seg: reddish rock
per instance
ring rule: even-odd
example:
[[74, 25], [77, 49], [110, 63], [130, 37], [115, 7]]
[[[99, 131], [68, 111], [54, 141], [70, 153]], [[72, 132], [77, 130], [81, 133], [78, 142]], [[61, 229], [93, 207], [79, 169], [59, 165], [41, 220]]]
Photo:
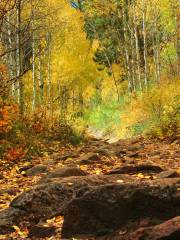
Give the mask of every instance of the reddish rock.
[[92, 163], [100, 162], [101, 160], [100, 156], [96, 153], [92, 153], [94, 152], [86, 154], [85, 154], [81, 156], [78, 160], [79, 163], [83, 165], [94, 164]]
[[47, 173], [48, 171], [48, 170], [47, 166], [40, 164], [41, 165], [37, 165], [27, 170], [25, 174], [27, 176], [35, 176], [42, 173]]
[[[176, 240], [180, 239], [180, 217], [176, 217], [172, 219], [163, 223], [162, 224], [147, 228], [142, 228], [131, 234], [130, 234], [129, 238], [126, 238], [129, 240], [133, 239], [134, 240], [148, 239], [149, 240]], [[125, 238], [124, 240], [126, 240], [127, 239]]]
[[131, 233], [127, 234], [122, 234], [122, 230], [118, 232], [107, 236], [95, 238], [98, 240], [142, 240], [146, 239], [151, 240], [179, 240], [180, 238], [180, 217], [176, 217], [157, 225], [149, 227], [141, 228]]
[[74, 176], [85, 176], [88, 174], [79, 168], [75, 167], [64, 167], [62, 168], [58, 168], [53, 171], [50, 173], [49, 173], [43, 177], [41, 178], [40, 183], [44, 183], [48, 181], [48, 179], [56, 178], [60, 178]]
[[160, 166], [156, 165], [148, 164], [141, 164], [137, 165], [126, 165], [115, 169], [110, 171], [108, 174], [110, 175], [113, 174], [135, 174], [139, 172], [151, 172], [158, 173], [163, 171], [163, 170]]
[[156, 178], [175, 178], [180, 177], [180, 175], [177, 171], [173, 170], [166, 170], [168, 171], [164, 171], [156, 175]]
[[91, 188], [95, 186], [99, 186], [103, 185], [117, 182], [117, 180], [125, 181], [130, 183], [134, 181], [134, 178], [129, 176], [123, 175], [103, 176], [105, 175], [92, 175], [90, 176], [77, 176], [62, 178], [51, 178], [44, 184], [38, 185], [30, 190], [26, 191], [17, 197], [11, 202], [10, 207], [0, 212], [0, 234], [12, 229], [12, 225], [17, 225], [24, 220], [31, 223], [36, 224], [40, 220], [48, 219], [53, 217], [57, 215], [63, 215], [65, 209], [70, 200], [77, 195], [81, 194], [81, 195]]
[[99, 232], [109, 232], [123, 228], [131, 222], [135, 222], [146, 217], [162, 221], [174, 217], [180, 213], [180, 197], [177, 190], [179, 179], [164, 179], [160, 180], [141, 182], [127, 183], [111, 184], [107, 184], [103, 186], [94, 187], [82, 195], [79, 195], [70, 202], [65, 210], [64, 223], [62, 231], [62, 237], [67, 238], [76, 237], [84, 235], [88, 237], [99, 235]]

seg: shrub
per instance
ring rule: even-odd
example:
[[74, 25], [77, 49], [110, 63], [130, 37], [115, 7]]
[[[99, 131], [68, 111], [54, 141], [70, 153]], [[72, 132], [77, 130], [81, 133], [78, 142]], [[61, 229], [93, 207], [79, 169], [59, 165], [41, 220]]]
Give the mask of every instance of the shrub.
[[129, 106], [126, 106], [126, 110], [122, 116], [122, 128], [127, 128], [129, 133], [130, 131], [133, 136], [139, 133], [146, 133], [151, 136], [162, 138], [167, 137], [172, 137], [178, 135], [179, 130], [180, 118], [180, 95], [178, 94], [180, 91], [180, 87], [177, 81], [173, 81], [175, 82], [167, 83], [167, 82], [159, 86], [155, 86], [147, 92], [141, 94], [136, 98], [131, 100]]

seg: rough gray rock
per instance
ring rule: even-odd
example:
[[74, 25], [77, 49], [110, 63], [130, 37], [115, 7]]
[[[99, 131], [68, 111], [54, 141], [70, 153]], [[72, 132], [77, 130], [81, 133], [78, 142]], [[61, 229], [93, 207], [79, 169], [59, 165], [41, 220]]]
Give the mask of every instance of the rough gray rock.
[[27, 170], [25, 174], [27, 176], [35, 176], [41, 173], [46, 173], [48, 170], [47, 166], [43, 165], [37, 165]]
[[160, 166], [156, 165], [148, 164], [141, 164], [137, 165], [133, 164], [135, 165], [126, 165], [112, 170], [107, 174], [135, 174], [139, 172], [149, 172], [158, 173], [163, 171], [163, 170]]
[[168, 171], [164, 171], [156, 175], [156, 178], [161, 178], [159, 179], [166, 178], [175, 178], [180, 177], [180, 175], [177, 171], [173, 170], [166, 170]]
[[79, 168], [75, 167], [64, 167], [62, 168], [58, 168], [44, 176], [44, 177], [41, 178], [40, 183], [44, 183], [48, 181], [49, 179], [54, 178], [59, 178], [75, 176], [84, 176], [88, 175], [88, 174]]
[[22, 222], [23, 220], [23, 215], [26, 213], [22, 210], [13, 208], [10, 207], [2, 211], [0, 211], [0, 234], [5, 234], [13, 230], [13, 228], [12, 226], [17, 224], [17, 222], [18, 224], [20, 217]]
[[48, 219], [57, 215], [63, 215], [65, 209], [70, 200], [78, 194], [82, 194], [94, 186], [98, 186], [115, 182], [118, 180], [132, 182], [135, 178], [124, 175], [103, 176], [97, 175], [92, 175], [90, 176], [78, 176], [63, 178], [49, 179], [49, 182], [41, 185], [38, 185], [32, 189], [27, 191], [23, 193], [17, 197], [11, 202], [10, 207], [5, 210], [0, 212], [0, 234], [10, 228], [14, 224], [18, 225], [23, 220], [33, 223], [38, 223], [39, 220]]
[[112, 184], [95, 187], [86, 192], [86, 193], [75, 198], [69, 203], [65, 211], [62, 233], [63, 238], [68, 238], [82, 236], [82, 235], [89, 236], [94, 236], [98, 235], [100, 231], [104, 232], [104, 229], [108, 229], [108, 231], [112, 231], [123, 228], [130, 222], [138, 221], [146, 217], [162, 221], [172, 218], [180, 214], [180, 197], [177, 190], [180, 179], [160, 179], [158, 180], [142, 182], [126, 183]]
[[90, 152], [90, 153], [82, 155], [83, 156], [79, 157], [78, 162], [81, 164], [86, 165], [98, 162], [102, 161], [101, 160], [100, 156], [96, 153], [92, 152]]

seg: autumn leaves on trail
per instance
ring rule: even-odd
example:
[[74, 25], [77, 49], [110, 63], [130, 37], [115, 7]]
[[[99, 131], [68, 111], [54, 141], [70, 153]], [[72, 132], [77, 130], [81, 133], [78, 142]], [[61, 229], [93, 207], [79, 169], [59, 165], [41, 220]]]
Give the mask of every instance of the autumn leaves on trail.
[[[91, 199], [87, 208], [83, 203], [74, 206], [77, 210], [78, 215], [73, 215], [73, 210], [67, 210], [65, 217], [66, 222], [63, 228], [64, 237], [84, 233], [90, 234], [87, 229], [89, 225], [94, 236], [102, 231], [102, 235], [111, 233], [116, 226], [110, 219], [106, 211], [113, 211], [113, 201], [122, 202], [119, 200], [110, 198], [113, 194], [106, 194], [106, 191], [113, 191], [114, 187], [121, 189], [123, 186], [127, 188], [122, 197], [129, 198], [129, 201], [135, 201], [133, 195], [129, 194], [127, 190], [135, 187], [134, 191], [140, 191], [139, 196], [138, 204], [146, 204], [142, 196], [147, 191], [151, 191], [151, 188], [155, 183], [153, 193], [156, 195], [154, 191], [159, 191], [157, 202], [158, 206], [164, 206], [161, 202], [161, 192], [170, 189], [162, 186], [168, 185], [175, 189], [174, 185], [180, 173], [178, 168], [179, 164], [179, 149], [178, 142], [171, 144], [159, 142], [153, 143], [142, 138], [138, 138], [129, 140], [122, 140], [110, 145], [105, 141], [90, 138], [87, 142], [76, 147], [68, 146], [64, 147], [64, 143], [52, 142], [48, 152], [44, 152], [44, 156], [39, 158], [34, 158], [29, 162], [22, 160], [16, 162], [12, 165], [7, 165], [11, 162], [5, 162], [0, 167], [3, 174], [0, 181], [0, 195], [1, 199], [0, 206], [2, 212], [0, 212], [0, 232], [4, 238], [10, 237], [17, 239], [26, 238], [28, 236], [32, 239], [38, 239], [42, 238], [47, 239], [60, 239], [63, 222], [64, 211], [67, 206], [74, 193], [78, 197], [77, 201], [81, 201], [81, 198], [86, 191], [92, 190], [92, 192], [102, 190], [105, 197], [101, 204], [100, 201], [100, 195], [97, 195], [96, 211], [92, 209], [95, 213], [100, 214], [99, 209], [106, 199], [109, 206], [104, 213], [102, 222], [98, 220], [91, 221], [95, 216], [94, 214], [88, 215], [86, 211], [91, 205]], [[128, 225], [120, 232], [128, 233], [127, 229], [136, 229], [140, 226], [152, 226], [153, 220], [143, 219], [140, 224]], [[81, 214], [79, 208], [91, 224], [83, 224], [83, 228], [79, 228], [81, 221]], [[116, 216], [117, 229], [121, 224], [120, 218]], [[172, 213], [166, 209], [167, 219]], [[94, 227], [99, 223], [99, 231]], [[159, 216], [159, 212], [155, 210], [154, 214]], [[170, 206], [167, 200], [166, 207]], [[110, 228], [105, 227], [106, 222]], [[109, 188], [113, 184], [117, 186]], [[144, 210], [148, 215], [148, 209]], [[118, 190], [120, 197], [122, 193]], [[167, 230], [171, 233], [172, 229]], [[142, 213], [137, 210], [138, 214]], [[143, 189], [143, 185], [147, 190]], [[40, 220], [39, 224], [35, 224]], [[12, 233], [8, 233], [11, 229]], [[72, 208], [70, 204], [69, 209]]]
[[138, 240], [147, 238], [151, 240], [172, 239], [179, 239], [179, 173], [180, 95], [180, 37], [180, 0], [40, 0], [0, 0], [0, 211], [0, 239], [6, 240], [79, 238], [105, 240]]

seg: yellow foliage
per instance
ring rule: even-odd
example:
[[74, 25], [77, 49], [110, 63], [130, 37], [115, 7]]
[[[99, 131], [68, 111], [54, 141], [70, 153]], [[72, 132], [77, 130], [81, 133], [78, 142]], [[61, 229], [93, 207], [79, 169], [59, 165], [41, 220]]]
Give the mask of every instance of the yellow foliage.
[[171, 135], [175, 131], [179, 131], [180, 123], [180, 117], [178, 107], [180, 104], [180, 95], [177, 94], [180, 92], [180, 86], [178, 80], [168, 83], [166, 81], [159, 86], [154, 87], [150, 90], [142, 93], [139, 96], [133, 97], [128, 101], [123, 112], [120, 117], [121, 123], [119, 131], [119, 135], [123, 137], [131, 136], [131, 129], [135, 126], [143, 126], [143, 124], [148, 124], [147, 131], [160, 137], [162, 137], [167, 134], [167, 135]]

